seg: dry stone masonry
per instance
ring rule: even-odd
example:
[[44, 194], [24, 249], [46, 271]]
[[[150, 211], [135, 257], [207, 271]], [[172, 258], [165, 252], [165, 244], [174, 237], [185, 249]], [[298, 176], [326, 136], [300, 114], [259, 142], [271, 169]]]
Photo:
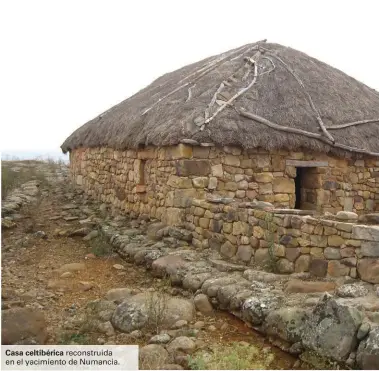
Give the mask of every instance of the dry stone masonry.
[[272, 203], [275, 207], [295, 208], [295, 179], [300, 168], [304, 174], [300, 188], [303, 208], [326, 212], [351, 211], [360, 214], [379, 211], [379, 160], [374, 158], [359, 160], [340, 159], [323, 154], [281, 151], [270, 153], [264, 150], [243, 151], [237, 147], [193, 146], [180, 144], [172, 147], [150, 147], [139, 150], [118, 151], [108, 148], [85, 148], [73, 150], [70, 155], [71, 169], [77, 184], [83, 186], [90, 195], [122, 209], [163, 219], [173, 224], [181, 218], [188, 198], [205, 198], [206, 192], [242, 201], [258, 200]]
[[[168, 225], [177, 225], [191, 232], [191, 242], [198, 249], [217, 249], [226, 260], [252, 266], [258, 266], [281, 273], [308, 272], [317, 277], [351, 276], [373, 283], [379, 283], [379, 216], [374, 212], [379, 211], [379, 161], [375, 159], [353, 160], [339, 159], [322, 154], [280, 151], [272, 153], [257, 150], [247, 151], [235, 147], [195, 146], [181, 144], [177, 146], [123, 151], [106, 148], [75, 149], [70, 155], [72, 175], [76, 184], [84, 188], [88, 195], [125, 212], [157, 219]], [[301, 208], [314, 210], [293, 210], [300, 191], [302, 201]], [[301, 185], [296, 184], [299, 170], [303, 175]]]

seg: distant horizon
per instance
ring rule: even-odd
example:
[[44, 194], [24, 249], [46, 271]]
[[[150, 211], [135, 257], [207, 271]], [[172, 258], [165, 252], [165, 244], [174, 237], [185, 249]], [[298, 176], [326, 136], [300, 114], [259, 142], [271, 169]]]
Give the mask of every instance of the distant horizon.
[[46, 159], [63, 160], [68, 161], [68, 155], [63, 153], [60, 149], [10, 149], [8, 150], [1, 150], [0, 152], [1, 156], [1, 160], [12, 160], [16, 159], [25, 160], [42, 159]]

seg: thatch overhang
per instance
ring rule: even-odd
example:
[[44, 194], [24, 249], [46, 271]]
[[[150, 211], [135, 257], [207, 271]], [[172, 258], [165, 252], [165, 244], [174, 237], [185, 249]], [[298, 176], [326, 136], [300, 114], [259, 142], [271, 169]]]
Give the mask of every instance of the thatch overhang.
[[332, 153], [342, 157], [364, 155], [379, 156], [379, 93], [337, 69], [292, 48], [262, 41], [244, 46], [190, 65], [164, 75], [142, 90], [80, 127], [65, 140], [61, 147], [64, 153], [80, 147], [109, 147], [121, 150], [145, 145], [166, 146], [181, 143], [213, 143], [220, 146], [233, 145], [247, 149], [262, 148], [271, 151], [277, 149], [302, 150]]

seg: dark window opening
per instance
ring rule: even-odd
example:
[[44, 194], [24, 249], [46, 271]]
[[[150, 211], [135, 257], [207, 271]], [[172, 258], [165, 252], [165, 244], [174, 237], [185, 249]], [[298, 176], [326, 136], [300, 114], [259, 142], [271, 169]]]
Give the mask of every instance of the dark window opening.
[[138, 175], [139, 176], [138, 183], [140, 185], [145, 185], [145, 168], [146, 160], [140, 160], [139, 164]]
[[301, 197], [302, 185], [303, 169], [305, 168], [298, 167], [300, 168], [296, 168], [295, 187], [295, 209], [301, 209], [302, 203]]

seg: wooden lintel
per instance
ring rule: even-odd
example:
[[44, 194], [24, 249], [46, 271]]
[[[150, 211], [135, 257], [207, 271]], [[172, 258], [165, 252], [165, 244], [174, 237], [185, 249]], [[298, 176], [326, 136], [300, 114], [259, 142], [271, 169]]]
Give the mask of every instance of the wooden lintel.
[[311, 161], [293, 160], [286, 160], [286, 164], [287, 166], [302, 167], [325, 167], [329, 166], [328, 161]]

